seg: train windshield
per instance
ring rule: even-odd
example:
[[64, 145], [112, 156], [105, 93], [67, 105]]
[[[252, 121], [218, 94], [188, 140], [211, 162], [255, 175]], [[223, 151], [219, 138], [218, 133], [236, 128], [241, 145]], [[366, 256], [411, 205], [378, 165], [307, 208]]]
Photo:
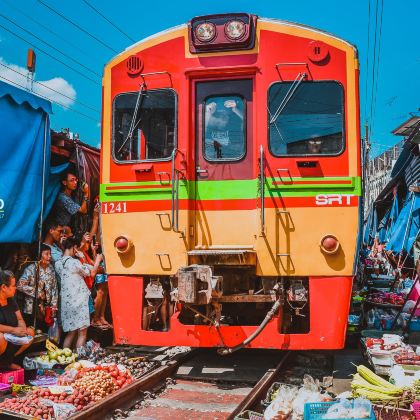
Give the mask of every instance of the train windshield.
[[169, 89], [163, 89], [120, 94], [114, 100], [113, 121], [113, 155], [115, 160], [121, 161], [160, 160], [170, 158], [175, 145], [176, 129], [176, 96], [174, 91]]
[[345, 140], [344, 129], [344, 96], [342, 86], [336, 82], [302, 82], [294, 91], [292, 82], [280, 82], [272, 85], [269, 90], [268, 104], [269, 143], [271, 152], [276, 156], [305, 155], [339, 155], [344, 149]]

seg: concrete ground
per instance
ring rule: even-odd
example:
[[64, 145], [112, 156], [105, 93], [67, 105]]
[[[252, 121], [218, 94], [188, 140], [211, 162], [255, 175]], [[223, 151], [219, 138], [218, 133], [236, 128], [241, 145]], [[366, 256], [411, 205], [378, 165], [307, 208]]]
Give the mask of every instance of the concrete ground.
[[350, 384], [352, 380], [352, 374], [356, 373], [356, 367], [353, 365], [365, 364], [366, 362], [363, 357], [359, 348], [347, 348], [342, 350], [338, 350], [334, 352], [334, 364], [333, 383], [333, 387], [332, 391], [336, 394], [339, 394], [346, 391], [351, 391], [351, 387]]

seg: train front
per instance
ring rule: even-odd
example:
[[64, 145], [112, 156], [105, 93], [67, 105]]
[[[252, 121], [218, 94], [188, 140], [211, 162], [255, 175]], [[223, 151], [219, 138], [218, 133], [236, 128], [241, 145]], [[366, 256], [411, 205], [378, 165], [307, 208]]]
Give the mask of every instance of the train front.
[[238, 13], [194, 18], [187, 24], [163, 32], [135, 44], [108, 63], [104, 71], [101, 176], [102, 232], [116, 343], [166, 346], [219, 347], [224, 354], [242, 347], [287, 349], [336, 349], [344, 346], [359, 228], [361, 188], [357, 52], [352, 45], [330, 34], [306, 26]]

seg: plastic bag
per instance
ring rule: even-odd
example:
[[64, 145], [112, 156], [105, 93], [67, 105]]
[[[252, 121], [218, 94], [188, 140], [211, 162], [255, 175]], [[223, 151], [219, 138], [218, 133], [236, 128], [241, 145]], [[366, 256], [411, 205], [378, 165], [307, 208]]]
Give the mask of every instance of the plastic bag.
[[330, 406], [327, 412], [322, 418], [325, 419], [334, 419], [343, 418], [345, 419], [354, 417], [351, 414], [352, 409], [352, 405], [350, 401], [346, 399], [341, 399], [341, 400], [334, 404]]
[[285, 419], [288, 417], [292, 410], [292, 405], [295, 398], [298, 392], [298, 388], [293, 386], [281, 385], [276, 392], [273, 400], [267, 408], [264, 413], [264, 419], [269, 420], [276, 419], [276, 420], [284, 418]]
[[352, 413], [352, 417], [355, 418], [369, 418], [371, 413], [372, 407], [372, 405], [370, 401], [364, 398], [355, 398]]
[[46, 406], [52, 406], [54, 411], [54, 416], [56, 420], [63, 420], [65, 419], [77, 411], [76, 407], [74, 405], [67, 403], [55, 403], [48, 399], [41, 399], [40, 402]]
[[100, 349], [100, 344], [92, 340], [90, 340], [82, 347], [77, 348], [77, 353], [79, 358], [86, 358]]
[[57, 319], [54, 319], [54, 320], [53, 324], [49, 327], [48, 332], [48, 338], [55, 343], [59, 343], [60, 341], [60, 330]]
[[66, 370], [63, 374], [59, 376], [57, 381], [57, 385], [63, 386], [67, 385], [71, 385], [74, 381], [78, 373], [78, 370], [76, 369], [68, 369], [70, 370]]
[[365, 418], [369, 418], [371, 411], [371, 403], [369, 400], [362, 398], [357, 398], [352, 402], [346, 399], [341, 399], [336, 403], [330, 406], [326, 414], [321, 419], [347, 419], [356, 418], [360, 419]]
[[36, 359], [37, 358], [31, 358], [26, 356], [23, 360], [23, 365], [24, 369], [28, 370], [41, 369], [51, 369], [57, 364], [56, 360], [49, 361], [49, 362]]

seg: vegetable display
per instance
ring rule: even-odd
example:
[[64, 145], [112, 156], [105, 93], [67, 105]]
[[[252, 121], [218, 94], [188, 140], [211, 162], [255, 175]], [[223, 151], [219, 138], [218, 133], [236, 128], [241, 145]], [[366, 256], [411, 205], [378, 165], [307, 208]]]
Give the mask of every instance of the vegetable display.
[[0, 408], [19, 413], [33, 416], [44, 419], [49, 419], [53, 417], [54, 413], [54, 409], [52, 405], [46, 405], [49, 401], [60, 405], [65, 403], [74, 405], [76, 411], [80, 411], [93, 400], [89, 391], [74, 389], [72, 394], [63, 393], [57, 394], [53, 394], [49, 389], [35, 389], [23, 397], [6, 399], [0, 403]]
[[89, 359], [91, 361], [98, 364], [108, 364], [108, 363], [121, 365], [128, 369], [134, 379], [138, 379], [146, 373], [156, 367], [158, 363], [154, 361], [149, 361], [144, 357], [137, 357], [134, 355], [127, 352], [121, 352], [113, 353], [108, 355], [101, 349], [93, 354]]
[[392, 384], [376, 374], [365, 366], [361, 365], [357, 367], [357, 372], [354, 376], [351, 386], [354, 397], [363, 397], [368, 399], [372, 402], [388, 405], [403, 406], [407, 405], [413, 401], [413, 396], [410, 391], [396, 386]]

